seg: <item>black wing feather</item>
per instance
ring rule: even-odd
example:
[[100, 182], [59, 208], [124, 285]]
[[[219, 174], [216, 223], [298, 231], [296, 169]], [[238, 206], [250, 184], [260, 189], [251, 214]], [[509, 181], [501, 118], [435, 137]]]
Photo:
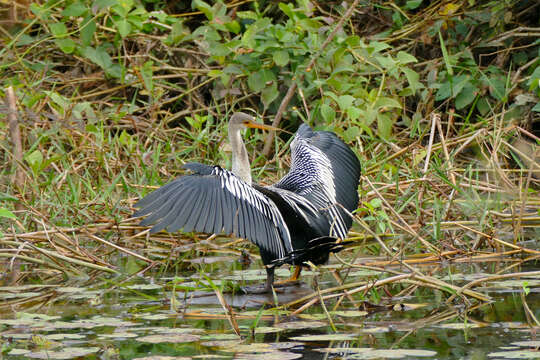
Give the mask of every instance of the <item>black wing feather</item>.
[[[198, 189], [197, 194], [198, 195], [194, 202], [190, 203], [193, 207], [191, 213], [186, 222], [183, 228], [185, 232], [190, 232], [196, 230], [196, 226], [201, 216], [204, 212], [208, 212], [208, 203], [206, 203], [206, 196], [209, 190], [204, 190]], [[200, 231], [204, 230], [204, 225], [201, 229]], [[199, 184], [194, 186], [200, 186]]]
[[[197, 197], [197, 192], [193, 189], [189, 189], [189, 191], [185, 190], [186, 194], [178, 197], [176, 201], [170, 201], [172, 196], [167, 199], [166, 201], [175, 205], [172, 210], [168, 216], [161, 221], [166, 225], [167, 231], [172, 232], [176, 231], [183, 227], [189, 218], [193, 210], [193, 207], [186, 207], [181, 204], [189, 204], [194, 203]], [[152, 230], [152, 231], [156, 232], [162, 229], [157, 230], [160, 223], [157, 223]]]
[[233, 233], [237, 236], [249, 239], [262, 249], [273, 254], [277, 259], [294, 250], [291, 246], [290, 235], [285, 222], [274, 202], [230, 172], [217, 166], [213, 167], [195, 163], [184, 166], [195, 173], [178, 178], [148, 195], [135, 205], [142, 208], [135, 213], [139, 215], [150, 215], [141, 222], [146, 225], [155, 224], [151, 231], [155, 232], [165, 229], [172, 232], [177, 230], [222, 233]]
[[216, 221], [216, 206], [217, 200], [215, 195], [216, 189], [210, 190], [211, 194], [208, 197], [209, 202], [208, 206], [209, 210], [208, 216], [201, 217], [201, 221], [204, 217], [205, 223], [204, 227], [200, 222], [197, 226], [199, 228], [203, 228], [203, 232], [207, 233], [211, 233], [215, 224], [215, 228], [220, 228]]
[[172, 193], [179, 192], [178, 188], [182, 186], [182, 184], [175, 181], [173, 181], [149, 194], [134, 205], [142, 209], [134, 213], [134, 216], [143, 216], [155, 211], [162, 206], [163, 202], [159, 199], [164, 199]]

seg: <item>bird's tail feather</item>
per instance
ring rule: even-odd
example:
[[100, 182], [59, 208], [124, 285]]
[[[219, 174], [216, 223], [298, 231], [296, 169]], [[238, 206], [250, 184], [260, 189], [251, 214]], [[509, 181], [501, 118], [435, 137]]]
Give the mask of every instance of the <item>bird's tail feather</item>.
[[316, 264], [326, 262], [329, 253], [333, 252], [333, 253], [341, 251], [344, 247], [339, 243], [337, 238], [328, 236], [316, 238], [309, 241], [306, 247], [300, 249], [296, 249], [280, 259], [276, 259], [274, 262], [279, 265], [280, 264], [286, 263], [298, 265], [306, 261], [310, 261]]

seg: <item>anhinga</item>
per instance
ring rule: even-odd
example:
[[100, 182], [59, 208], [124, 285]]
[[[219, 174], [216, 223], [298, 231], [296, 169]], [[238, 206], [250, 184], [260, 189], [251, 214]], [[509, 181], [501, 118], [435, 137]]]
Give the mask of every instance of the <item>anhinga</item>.
[[[134, 216], [150, 215], [142, 221], [141, 225], [156, 224], [151, 228], [152, 233], [165, 229], [172, 233], [182, 228], [184, 232], [225, 233], [250, 240], [259, 247], [261, 257], [267, 272], [266, 291], [270, 291], [273, 284], [275, 267], [285, 263], [300, 265], [308, 261], [317, 264], [326, 263], [330, 252], [340, 249], [335, 240], [345, 238], [352, 224], [351, 212], [357, 208], [360, 164], [352, 150], [333, 133], [326, 131], [313, 131], [306, 123], [300, 126], [291, 144], [291, 170], [278, 182], [269, 186], [252, 185], [249, 159], [240, 132], [246, 127], [276, 130], [271, 127], [257, 123], [253, 117], [239, 111], [231, 116], [229, 124], [229, 138], [232, 150], [232, 172], [217, 166], [189, 163], [183, 166], [193, 174], [181, 176], [151, 193], [134, 205], [140, 209]], [[300, 266], [298, 266], [294, 278], [298, 277]]]

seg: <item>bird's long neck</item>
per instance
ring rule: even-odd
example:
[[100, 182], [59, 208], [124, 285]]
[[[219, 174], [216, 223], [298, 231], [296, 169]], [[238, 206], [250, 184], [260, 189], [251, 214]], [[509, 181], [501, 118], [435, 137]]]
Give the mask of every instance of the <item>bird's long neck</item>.
[[250, 185], [252, 181], [250, 168], [249, 157], [248, 159], [247, 151], [241, 136], [241, 129], [236, 126], [229, 126], [229, 139], [231, 147], [232, 153], [232, 172], [243, 180]]

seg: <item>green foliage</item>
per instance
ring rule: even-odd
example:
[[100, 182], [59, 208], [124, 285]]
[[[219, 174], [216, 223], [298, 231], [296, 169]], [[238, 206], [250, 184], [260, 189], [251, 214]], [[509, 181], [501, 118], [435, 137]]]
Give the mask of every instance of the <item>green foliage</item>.
[[[457, 148], [460, 157], [489, 156], [492, 149], [503, 152], [513, 133], [487, 139], [490, 149], [476, 143], [480, 129], [494, 133], [537, 119], [540, 108], [539, 42], [517, 28], [531, 23], [525, 10], [534, 4], [529, 0], [498, 2], [428, 2], [424, 0], [404, 0], [390, 3], [366, 1], [338, 31], [335, 26], [345, 14], [348, 3], [296, 1], [264, 1], [236, 2], [213, 0], [170, 2], [158, 0], [52, 0], [30, 3], [28, 16], [1, 35], [5, 46], [0, 48], [1, 88], [15, 87], [23, 120], [23, 157], [21, 164], [29, 181], [27, 192], [17, 200], [49, 215], [53, 224], [82, 224], [98, 217], [119, 218], [129, 213], [134, 196], [150, 192], [133, 184], [161, 185], [177, 174], [182, 163], [189, 160], [227, 164], [228, 156], [221, 148], [226, 136], [225, 121], [233, 111], [249, 108], [268, 119], [276, 114], [280, 104], [293, 83], [298, 86], [286, 109], [280, 126], [294, 132], [300, 121], [338, 133], [360, 156], [366, 177], [375, 176], [375, 186], [391, 183], [404, 192], [388, 198], [407, 222], [419, 221], [421, 232], [439, 240], [445, 236], [444, 222], [455, 214], [444, 205], [445, 198], [420, 187], [427, 182], [443, 194], [455, 190], [455, 197], [468, 203], [468, 216], [498, 206], [478, 206], [479, 194], [459, 185], [479, 186], [483, 176], [451, 152]], [[357, 211], [380, 233], [392, 233], [401, 222], [385, 203], [370, 194]], [[287, 162], [270, 161], [256, 150], [265, 137], [250, 130], [248, 138], [254, 173], [261, 179], [268, 177], [267, 170], [276, 171], [276, 178], [287, 168]], [[12, 175], [8, 126], [1, 122], [0, 129], [5, 159], [2, 175]], [[432, 149], [427, 150], [431, 113], [440, 113], [442, 133], [436, 128]], [[285, 147], [290, 136], [283, 133], [275, 141], [276, 156]], [[449, 172], [457, 168], [465, 169], [455, 183]], [[14, 192], [12, 184], [4, 180], [0, 193]], [[448, 160], [440, 145], [441, 134], [447, 139]], [[27, 221], [8, 204], [2, 208], [16, 214], [21, 223]], [[426, 172], [420, 170], [430, 154]], [[493, 158], [508, 159], [507, 152]], [[478, 184], [466, 181], [474, 176]]]
[[[327, 17], [314, 13], [309, 2], [281, 3], [262, 9], [259, 2], [236, 8], [234, 12], [222, 1], [192, 0], [192, 9], [199, 12], [196, 25], [185, 18], [150, 8], [161, 9], [156, 2], [130, 0], [50, 0], [42, 4], [32, 3], [30, 8], [41, 30], [18, 34], [15, 44], [22, 47], [37, 42], [50, 42], [67, 56], [78, 56], [102, 70], [108, 79], [137, 88], [153, 102], [163, 94], [155, 91], [157, 70], [161, 66], [156, 59], [171, 66], [175, 56], [163, 56], [176, 47], [196, 48], [206, 56], [202, 61], [211, 68], [206, 75], [210, 85], [217, 93], [222, 88], [230, 89], [230, 93], [247, 92], [257, 96], [261, 105], [256, 111], [274, 114], [287, 89], [295, 82], [299, 87], [288, 108], [311, 114], [311, 122], [338, 132], [349, 142], [361, 136], [378, 137], [387, 140], [393, 138], [396, 124], [403, 118], [410, 127], [410, 136], [417, 136], [413, 120], [418, 102], [429, 102], [431, 96], [438, 103], [446, 103], [469, 117], [473, 112], [483, 116], [505, 103], [514, 106], [509, 96], [514, 86], [507, 87], [508, 79], [504, 70], [496, 66], [483, 66], [464, 40], [474, 26], [493, 33], [493, 26], [502, 27], [508, 20], [508, 5], [477, 6], [462, 17], [458, 15], [465, 5], [450, 3], [431, 10], [423, 0], [403, 1], [397, 6], [377, 6], [381, 11], [392, 19], [392, 29], [403, 30], [413, 23], [415, 13], [425, 10], [436, 16], [433, 23], [423, 30], [425, 38], [439, 46], [443, 62], [426, 77], [418, 65], [418, 54], [409, 49], [397, 46], [390, 40], [380, 41], [385, 32], [367, 39], [343, 29], [327, 44], [323, 45], [334, 29], [334, 23]], [[527, 64], [539, 52], [537, 46], [517, 52], [512, 59], [518, 65]], [[530, 75], [526, 90], [538, 93], [538, 61], [527, 69]], [[144, 48], [146, 39], [154, 41], [153, 52], [145, 53]], [[181, 96], [172, 106], [183, 107], [183, 100]], [[136, 57], [131, 57], [129, 47], [138, 49]], [[522, 113], [526, 103], [515, 104]], [[538, 103], [532, 111], [540, 110]], [[303, 115], [293, 111], [292, 116]], [[315, 65], [308, 66], [315, 58]]]
[[[109, 77], [121, 79], [128, 71], [123, 63], [113, 60], [120, 51], [121, 41], [131, 36], [137, 36], [141, 33], [151, 33], [169, 28], [171, 24], [175, 24], [179, 21], [161, 12], [155, 12], [151, 14], [139, 3], [133, 0], [70, 0], [60, 3], [52, 0], [42, 5], [32, 3], [30, 9], [39, 20], [44, 29], [49, 33], [54, 40], [55, 45], [66, 54], [75, 54], [85, 58], [102, 68]], [[107, 31], [115, 34], [114, 38], [110, 39], [105, 38], [106, 33], [97, 33], [98, 25]], [[22, 38], [17, 45], [23, 45], [29, 41], [36, 41], [40, 36], [28, 39], [27, 37]]]
[[[325, 26], [322, 17], [309, 17], [301, 6], [297, 8], [290, 4], [279, 3], [279, 9], [288, 17], [284, 23], [273, 23], [271, 18], [258, 11], [244, 11], [236, 14], [242, 20], [243, 30], [240, 34], [236, 22], [224, 14], [224, 5], [219, 2], [212, 7], [200, 1], [193, 2], [208, 17], [206, 24], [198, 28], [193, 34], [209, 53], [211, 61], [221, 65], [223, 69], [212, 72], [226, 86], [241, 87], [246, 78], [248, 87], [251, 91], [260, 95], [265, 110], [269, 108], [282, 98], [280, 88], [285, 89], [296, 80], [304, 96], [313, 106], [313, 121], [328, 124], [340, 133], [345, 123], [355, 131], [343, 133], [350, 140], [366, 131], [371, 134], [371, 125], [377, 123], [377, 134], [384, 138], [390, 138], [393, 125], [399, 116], [403, 96], [412, 96], [423, 87], [419, 80], [419, 75], [407, 65], [416, 62], [415, 57], [403, 51], [398, 52], [395, 56], [391, 54], [391, 47], [384, 43], [376, 42], [366, 43], [357, 36], [339, 35], [319, 54], [324, 42], [333, 28]], [[359, 76], [359, 72], [382, 76], [382, 80]], [[318, 60], [313, 68], [307, 67], [314, 56]], [[386, 84], [384, 76], [389, 76], [393, 81]]]
[[0, 207], [0, 217], [4, 218], [15, 219], [16, 219], [16, 215], [12, 212], [9, 210], [2, 207]]
[[[175, 46], [195, 42], [208, 54], [208, 62], [215, 65], [209, 75], [222, 83], [215, 82], [215, 87], [246, 88], [260, 97], [263, 111], [275, 111], [286, 90], [295, 80], [313, 108], [313, 121], [334, 128], [350, 141], [365, 132], [372, 136], [374, 130], [381, 138], [391, 138], [393, 126], [402, 113], [404, 97], [413, 97], [424, 87], [418, 74], [410, 65], [416, 62], [416, 58], [405, 51], [394, 52], [389, 44], [375, 41], [367, 42], [357, 36], [340, 33], [321, 51], [324, 42], [333, 29], [325, 23], [325, 18], [312, 15], [307, 3], [299, 2], [297, 6], [280, 2], [279, 11], [286, 20], [276, 21], [255, 5], [252, 10], [238, 11], [234, 19], [223, 2], [217, 1], [212, 5], [201, 0], [193, 0], [193, 8], [202, 12], [206, 19], [192, 31], [185, 24], [183, 20], [158, 11], [149, 12], [139, 3], [132, 0], [68, 0], [59, 7], [52, 7], [56, 2], [32, 5], [32, 10], [53, 42], [62, 52], [83, 57], [103, 70], [107, 76], [121, 83], [138, 79], [137, 68], [129, 65], [122, 44], [142, 34], [161, 35], [162, 46]], [[148, 93], [152, 94], [153, 61], [146, 61], [140, 69], [141, 78]], [[317, 59], [314, 67], [307, 68], [313, 58]], [[295, 98], [292, 105], [300, 106], [300, 98]]]

